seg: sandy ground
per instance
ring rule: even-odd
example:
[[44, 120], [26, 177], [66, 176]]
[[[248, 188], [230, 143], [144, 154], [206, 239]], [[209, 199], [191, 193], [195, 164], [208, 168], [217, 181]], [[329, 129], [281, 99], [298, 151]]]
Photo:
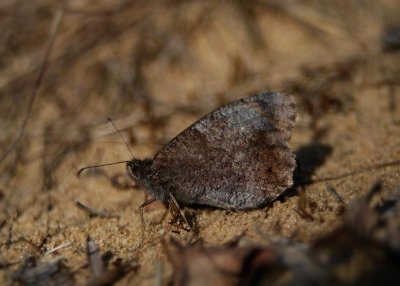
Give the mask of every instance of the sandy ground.
[[[122, 2], [120, 7], [113, 1], [69, 1], [60, 23], [40, 90], [35, 100], [24, 137], [0, 165], [0, 260], [18, 264], [0, 269], [0, 284], [11, 284], [11, 275], [25, 258], [32, 255], [45, 262], [62, 255], [76, 273], [76, 280], [81, 284], [88, 279], [86, 240], [88, 234], [97, 242], [102, 252], [108, 251], [125, 260], [136, 259], [140, 269], [128, 273], [117, 285], [154, 285], [159, 278], [165, 284], [171, 280], [172, 270], [160, 241], [172, 235], [184, 244], [190, 240], [192, 233], [173, 233], [168, 228], [168, 219], [160, 223], [164, 210], [161, 203], [145, 211], [146, 228], [144, 244], [138, 251], [131, 251], [141, 238], [138, 208], [145, 198], [145, 190], [137, 188], [123, 190], [111, 185], [111, 177], [126, 170], [123, 164], [88, 172], [77, 178], [76, 171], [83, 166], [131, 159], [130, 152], [106, 120], [111, 116], [138, 158], [150, 157], [166, 143], [194, 121], [225, 102], [263, 91], [289, 92], [295, 97], [298, 107], [298, 116], [290, 144], [297, 155], [302, 172], [296, 178], [297, 183], [308, 178], [325, 178], [400, 159], [400, 108], [399, 87], [400, 61], [399, 52], [382, 52], [382, 30], [395, 24], [400, 11], [397, 1], [367, 1], [363, 5], [329, 1], [277, 1], [221, 2], [217, 4], [212, 1], [164, 2]], [[342, 225], [341, 211], [344, 205], [328, 190], [333, 187], [346, 204], [368, 191], [379, 179], [388, 193], [400, 187], [400, 164], [366, 171], [340, 179], [297, 187], [283, 194], [280, 199], [265, 208], [239, 212], [207, 208], [188, 208], [196, 217], [199, 232], [197, 238], [207, 245], [219, 246], [241, 235], [254, 242], [263, 244], [268, 238], [283, 237], [308, 244]], [[51, 0], [32, 3], [5, 1], [0, 6], [2, 32], [0, 75], [1, 153], [9, 146], [20, 130], [45, 53], [54, 16], [61, 8]], [[91, 218], [76, 206], [76, 200], [90, 207], [118, 214], [116, 218]], [[311, 220], [298, 213], [300, 199], [299, 189], [307, 197]], [[43, 253], [65, 243], [69, 245], [49, 255]]]

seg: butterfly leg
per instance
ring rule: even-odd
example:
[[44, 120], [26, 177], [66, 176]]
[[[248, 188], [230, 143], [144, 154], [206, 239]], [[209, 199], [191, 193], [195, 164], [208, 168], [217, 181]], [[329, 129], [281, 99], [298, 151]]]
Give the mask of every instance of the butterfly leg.
[[141, 238], [139, 244], [133, 249], [135, 250], [139, 248], [142, 244], [144, 240], [145, 229], [144, 212], [144, 208], [148, 205], [149, 205], [155, 201], [156, 201], [156, 198], [150, 198], [140, 205], [139, 210], [140, 210], [141, 228]]
[[[191, 226], [186, 218], [185, 214], [184, 213], [179, 206], [179, 205], [172, 193], [169, 193], [168, 204], [169, 202], [169, 207], [171, 214], [172, 218], [170, 224], [173, 225], [177, 226], [177, 227], [186, 231], [189, 232], [191, 231]], [[187, 228], [184, 226], [186, 224]]]

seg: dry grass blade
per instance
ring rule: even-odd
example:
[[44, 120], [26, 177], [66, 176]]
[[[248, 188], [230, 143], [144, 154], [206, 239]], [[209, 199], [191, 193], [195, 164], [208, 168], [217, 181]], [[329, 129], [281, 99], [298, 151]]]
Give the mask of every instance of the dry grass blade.
[[357, 175], [366, 172], [374, 170], [388, 167], [395, 166], [400, 164], [400, 160], [394, 160], [394, 161], [379, 163], [375, 165], [360, 168], [356, 170], [341, 174], [335, 176], [312, 179], [309, 181], [305, 183], [308, 184], [313, 184], [321, 182], [325, 182], [329, 181], [336, 180]]

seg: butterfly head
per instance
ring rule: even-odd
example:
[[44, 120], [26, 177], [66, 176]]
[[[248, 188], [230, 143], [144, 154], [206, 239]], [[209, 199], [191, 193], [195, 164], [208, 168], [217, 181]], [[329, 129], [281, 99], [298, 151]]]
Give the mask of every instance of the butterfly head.
[[145, 159], [146, 160], [133, 159], [127, 163], [127, 168], [128, 172], [134, 179], [140, 183], [146, 180], [148, 176], [151, 164], [151, 160]]

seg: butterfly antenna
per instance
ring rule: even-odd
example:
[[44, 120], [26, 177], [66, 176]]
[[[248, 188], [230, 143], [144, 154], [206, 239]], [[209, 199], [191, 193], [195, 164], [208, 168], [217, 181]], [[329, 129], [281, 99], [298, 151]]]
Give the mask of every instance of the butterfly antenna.
[[124, 160], [126, 161], [122, 161], [110, 163], [97, 165], [89, 166], [79, 169], [79, 170], [77, 173], [78, 178], [82, 172], [87, 169], [100, 167], [112, 165], [124, 163], [127, 163], [131, 161], [128, 160]]
[[132, 156], [133, 159], [137, 159], [136, 158], [133, 154], [133, 153], [124, 137], [123, 137], [121, 132], [120, 131], [116, 126], [110, 117], [109, 119], [108, 117], [108, 121], [112, 124], [114, 128], [120, 136], [124, 142], [127, 147], [129, 151]]

